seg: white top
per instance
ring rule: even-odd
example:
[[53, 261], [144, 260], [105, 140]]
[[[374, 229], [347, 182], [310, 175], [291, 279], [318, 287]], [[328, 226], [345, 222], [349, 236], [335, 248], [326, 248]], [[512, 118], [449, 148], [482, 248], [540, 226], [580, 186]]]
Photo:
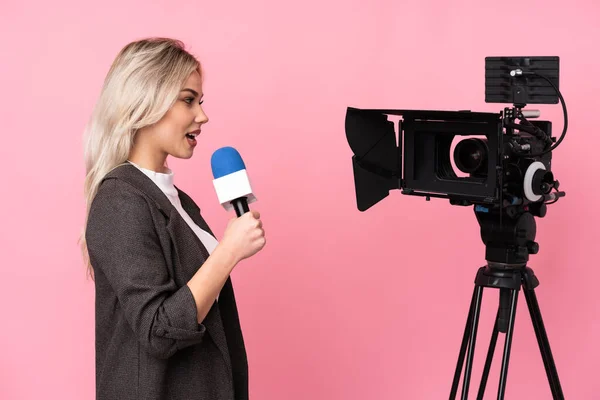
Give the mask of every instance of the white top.
[[218, 244], [218, 242], [215, 237], [199, 227], [191, 218], [183, 208], [180, 201], [177, 190], [174, 185], [174, 174], [172, 170], [167, 169], [167, 173], [161, 173], [143, 168], [128, 160], [128, 162], [135, 166], [152, 180], [167, 197], [171, 203], [177, 210], [185, 221], [190, 227], [201, 241], [210, 255]]

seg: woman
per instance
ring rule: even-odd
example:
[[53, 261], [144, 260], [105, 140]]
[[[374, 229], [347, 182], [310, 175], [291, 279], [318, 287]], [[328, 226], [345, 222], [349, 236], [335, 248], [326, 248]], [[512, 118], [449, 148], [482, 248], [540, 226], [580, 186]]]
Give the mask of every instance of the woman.
[[202, 125], [209, 121], [202, 109], [202, 76], [200, 64], [178, 41], [160, 37], [132, 42], [123, 48], [111, 66], [85, 135], [85, 156], [86, 166], [85, 193], [87, 206], [86, 227], [82, 237], [82, 249], [95, 283], [96, 296], [96, 395], [98, 400], [107, 399], [248, 399], [248, 365], [230, 274], [240, 261], [253, 255], [265, 246], [265, 238], [259, 213], [254, 211], [230, 220], [221, 241], [217, 242], [194, 201], [173, 184], [173, 172], [166, 166], [167, 156], [191, 159]]

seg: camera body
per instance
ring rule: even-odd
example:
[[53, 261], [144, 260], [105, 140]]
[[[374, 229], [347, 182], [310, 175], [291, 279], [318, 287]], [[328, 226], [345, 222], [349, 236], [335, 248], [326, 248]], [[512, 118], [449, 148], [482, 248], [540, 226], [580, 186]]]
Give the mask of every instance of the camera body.
[[[534, 216], [544, 216], [546, 202], [555, 201], [565, 193], [558, 192], [558, 184], [551, 171], [551, 145], [556, 141], [552, 134], [552, 122], [543, 120], [529, 121], [541, 114], [536, 110], [525, 110], [526, 103], [556, 103], [558, 99], [558, 57], [487, 57], [486, 62], [486, 102], [514, 102], [513, 107], [507, 107], [497, 113], [462, 111], [378, 109], [347, 108], [345, 127], [348, 142], [354, 154], [352, 158], [358, 210], [365, 211], [387, 196], [392, 189], [400, 189], [403, 194], [423, 196], [428, 200], [432, 197], [447, 198], [452, 205], [477, 205], [481, 209], [506, 209], [508, 213], [532, 212]], [[538, 78], [534, 78], [540, 71], [551, 77], [550, 86], [542, 84]], [[389, 116], [400, 116], [397, 128]]]

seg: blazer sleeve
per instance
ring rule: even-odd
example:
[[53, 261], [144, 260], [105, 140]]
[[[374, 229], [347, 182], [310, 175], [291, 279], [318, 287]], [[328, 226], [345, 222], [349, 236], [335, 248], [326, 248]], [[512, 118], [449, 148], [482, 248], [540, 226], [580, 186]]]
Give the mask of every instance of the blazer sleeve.
[[191, 292], [186, 284], [179, 289], [170, 277], [150, 209], [146, 199], [127, 183], [111, 179], [102, 184], [90, 210], [86, 232], [86, 238], [91, 264], [95, 270], [100, 270], [105, 276], [116, 294], [128, 322], [141, 344], [155, 357], [163, 359], [169, 358], [177, 351], [191, 345], [201, 342], [206, 331], [205, 325], [197, 323], [197, 307]]

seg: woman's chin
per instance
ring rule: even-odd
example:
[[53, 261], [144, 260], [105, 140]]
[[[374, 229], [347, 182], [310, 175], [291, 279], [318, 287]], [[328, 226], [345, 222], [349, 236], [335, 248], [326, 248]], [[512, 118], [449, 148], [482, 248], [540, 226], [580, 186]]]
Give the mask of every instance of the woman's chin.
[[193, 156], [194, 152], [194, 148], [192, 147], [188, 147], [186, 148], [180, 149], [179, 148], [177, 152], [170, 153], [171, 156], [175, 158], [184, 159], [189, 159]]
[[180, 159], [189, 159], [193, 157], [193, 151], [189, 151], [185, 153], [171, 154], [172, 157]]

